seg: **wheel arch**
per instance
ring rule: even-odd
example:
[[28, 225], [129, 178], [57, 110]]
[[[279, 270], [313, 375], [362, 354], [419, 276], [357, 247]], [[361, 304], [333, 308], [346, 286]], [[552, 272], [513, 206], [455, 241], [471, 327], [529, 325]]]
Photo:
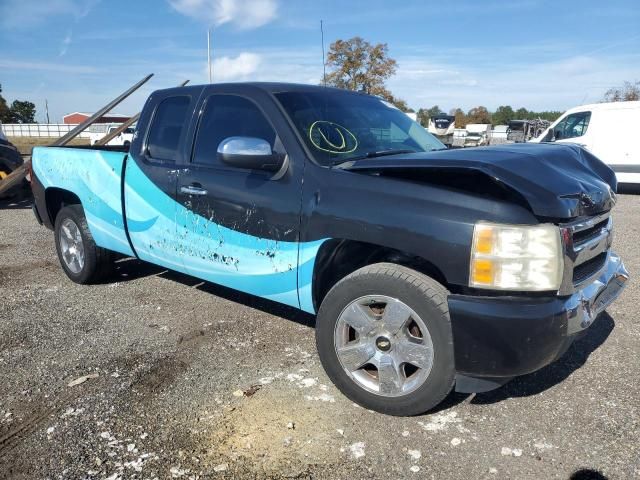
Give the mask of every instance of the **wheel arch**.
[[446, 287], [449, 287], [447, 280], [441, 270], [432, 261], [401, 250], [375, 244], [345, 239], [332, 239], [323, 243], [316, 256], [312, 280], [312, 294], [314, 309], [318, 310], [324, 298], [331, 288], [340, 280], [358, 269], [375, 263], [388, 262], [411, 268], [432, 278]]
[[56, 218], [61, 209], [65, 207], [65, 206], [77, 204], [82, 207], [82, 203], [79, 197], [74, 193], [68, 190], [55, 187], [50, 187], [45, 190], [46, 213], [51, 225], [55, 225]]

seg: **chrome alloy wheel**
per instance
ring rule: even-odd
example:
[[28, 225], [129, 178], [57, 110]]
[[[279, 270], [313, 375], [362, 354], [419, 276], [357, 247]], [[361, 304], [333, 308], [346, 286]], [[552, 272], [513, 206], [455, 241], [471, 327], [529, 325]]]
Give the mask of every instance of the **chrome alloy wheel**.
[[427, 379], [433, 365], [434, 351], [432, 340], [424, 321], [407, 305], [398, 299], [377, 295], [368, 295], [352, 301], [341, 313], [336, 324], [334, 335], [334, 347], [341, 365], [350, 378], [367, 391], [386, 397], [396, 397], [408, 394], [421, 386]]
[[60, 243], [60, 248], [63, 260], [68, 269], [75, 274], [79, 274], [83, 269], [85, 261], [85, 255], [83, 239], [79, 228], [75, 222], [69, 218], [65, 218], [60, 227], [59, 239]]

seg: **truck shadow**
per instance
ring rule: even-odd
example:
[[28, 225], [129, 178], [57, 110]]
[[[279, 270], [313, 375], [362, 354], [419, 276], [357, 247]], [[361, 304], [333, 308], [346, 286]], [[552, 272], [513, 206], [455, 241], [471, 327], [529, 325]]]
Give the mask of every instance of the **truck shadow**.
[[115, 278], [110, 281], [129, 281], [150, 276], [156, 276], [194, 288], [239, 304], [245, 305], [263, 312], [280, 317], [310, 327], [315, 326], [315, 316], [291, 307], [259, 297], [234, 290], [223, 286], [208, 282], [174, 271], [132, 258], [125, 258], [116, 262]]
[[597, 319], [581, 338], [575, 341], [565, 354], [555, 362], [533, 373], [516, 378], [498, 389], [488, 392], [473, 395], [453, 392], [448, 396], [442, 404], [437, 407], [437, 411], [450, 408], [470, 399], [468, 403], [480, 405], [493, 404], [511, 398], [534, 396], [543, 392], [567, 379], [574, 372], [584, 366], [590, 355], [605, 342], [615, 326], [614, 319], [605, 311]]

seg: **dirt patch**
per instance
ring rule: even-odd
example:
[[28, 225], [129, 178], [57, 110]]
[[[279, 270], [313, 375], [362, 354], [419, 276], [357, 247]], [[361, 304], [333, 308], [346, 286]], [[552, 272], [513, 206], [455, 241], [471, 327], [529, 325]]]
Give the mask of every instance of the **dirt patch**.
[[150, 369], [138, 372], [132, 383], [132, 392], [135, 393], [139, 400], [145, 401], [164, 390], [174, 383], [177, 378], [188, 369], [188, 363], [174, 357], [165, 357], [153, 364]]
[[32, 273], [33, 272], [38, 275], [42, 274], [41, 270], [51, 270], [58, 267], [56, 263], [50, 260], [42, 260], [42, 261], [22, 263], [18, 265], [3, 265], [0, 271], [0, 285], [11, 282], [12, 277], [17, 277], [24, 272]]
[[12, 457], [11, 452], [16, 447], [26, 438], [48, 421], [50, 417], [60, 411], [75, 398], [80, 394], [81, 390], [76, 390], [70, 389], [57, 394], [42, 398], [29, 399], [14, 406], [12, 415], [16, 419], [5, 425], [0, 426], [0, 471], [2, 471], [2, 464], [6, 461], [11, 463]]
[[[348, 442], [344, 437], [344, 431], [340, 432], [334, 426], [348, 415], [348, 411], [326, 408], [326, 402], [313, 400], [321, 393], [307, 389], [300, 389], [299, 393], [292, 393], [290, 389], [278, 389], [276, 385], [266, 385], [251, 397], [240, 399], [221, 419], [211, 439], [211, 461], [219, 462], [240, 463], [249, 468], [256, 474], [279, 474], [288, 473], [295, 476], [310, 470], [312, 466], [328, 466], [338, 463], [348, 449]], [[340, 452], [339, 444], [344, 444], [344, 451]]]

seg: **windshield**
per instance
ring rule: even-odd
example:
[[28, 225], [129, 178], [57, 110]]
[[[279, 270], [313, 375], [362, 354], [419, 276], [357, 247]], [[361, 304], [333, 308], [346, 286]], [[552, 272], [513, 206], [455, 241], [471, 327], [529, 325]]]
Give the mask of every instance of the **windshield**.
[[424, 152], [446, 148], [441, 142], [401, 111], [390, 104], [376, 97], [349, 92], [344, 93], [329, 90], [308, 92], [283, 92], [275, 95], [291, 119], [318, 163], [327, 166], [342, 162], [359, 158], [373, 157], [394, 152]]

